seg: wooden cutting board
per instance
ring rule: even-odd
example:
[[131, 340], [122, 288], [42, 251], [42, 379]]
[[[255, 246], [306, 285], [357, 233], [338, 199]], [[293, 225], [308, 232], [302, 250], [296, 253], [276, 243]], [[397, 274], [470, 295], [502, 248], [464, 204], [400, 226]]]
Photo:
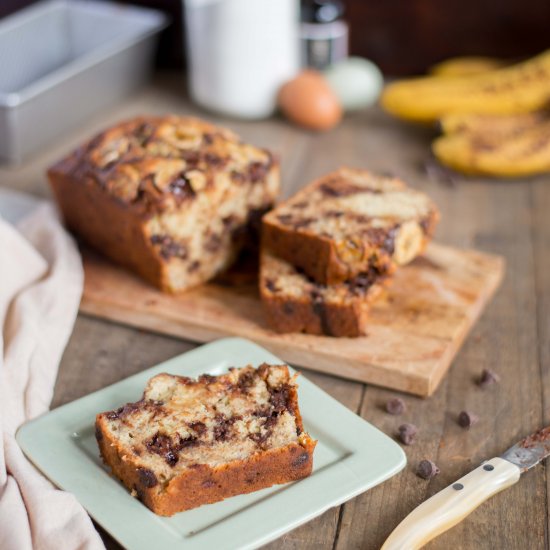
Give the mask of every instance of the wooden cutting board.
[[227, 286], [211, 283], [177, 296], [163, 294], [126, 271], [91, 253], [84, 253], [85, 285], [81, 311], [93, 315], [133, 326], [200, 342], [205, 342], [227, 336], [245, 337], [265, 347], [291, 364], [423, 396], [429, 396], [435, 391], [466, 336], [501, 282], [504, 271], [504, 261], [501, 257], [470, 250], [461, 250], [432, 242], [424, 256], [399, 270], [385, 297], [373, 306], [368, 335], [360, 338], [336, 338], [297, 334], [276, 334], [267, 327], [255, 285]]

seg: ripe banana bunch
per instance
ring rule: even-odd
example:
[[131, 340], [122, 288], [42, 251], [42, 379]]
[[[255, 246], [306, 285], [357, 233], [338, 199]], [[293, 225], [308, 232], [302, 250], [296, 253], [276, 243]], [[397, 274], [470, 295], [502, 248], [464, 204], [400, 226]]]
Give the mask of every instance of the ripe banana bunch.
[[497, 117], [488, 115], [449, 115], [440, 121], [443, 134], [432, 143], [432, 151], [441, 163], [463, 173], [473, 175], [486, 175], [502, 177], [519, 177], [550, 171], [550, 114], [545, 112]]
[[406, 120], [421, 122], [432, 122], [450, 114], [477, 114], [506, 115], [528, 113], [543, 108], [550, 99], [550, 49], [540, 55], [518, 64], [493, 70], [477, 75], [466, 75], [451, 77], [431, 76], [395, 82], [386, 87], [381, 98], [382, 105], [389, 113]]

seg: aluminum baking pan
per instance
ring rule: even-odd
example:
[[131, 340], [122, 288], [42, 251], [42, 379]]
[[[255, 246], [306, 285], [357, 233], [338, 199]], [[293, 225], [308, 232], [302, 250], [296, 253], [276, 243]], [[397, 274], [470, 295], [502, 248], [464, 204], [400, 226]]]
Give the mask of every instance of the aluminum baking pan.
[[19, 163], [66, 131], [77, 126], [93, 114], [127, 96], [145, 82], [150, 75], [158, 33], [167, 25], [167, 17], [159, 11], [94, 0], [48, 0], [31, 6], [0, 21], [0, 162]]

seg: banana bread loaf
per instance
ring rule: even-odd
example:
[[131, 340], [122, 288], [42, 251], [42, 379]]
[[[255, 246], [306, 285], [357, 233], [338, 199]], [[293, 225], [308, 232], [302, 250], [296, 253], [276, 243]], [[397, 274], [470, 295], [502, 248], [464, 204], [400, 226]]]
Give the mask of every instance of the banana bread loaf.
[[288, 263], [265, 250], [261, 253], [260, 284], [260, 294], [268, 322], [272, 329], [280, 333], [295, 332], [342, 337], [355, 337], [365, 334], [370, 305], [381, 293], [390, 278], [379, 274], [374, 268], [357, 275], [353, 280], [326, 286], [315, 282]]
[[96, 420], [96, 436], [103, 460], [130, 491], [155, 513], [167, 516], [232, 496], [303, 478], [311, 473], [315, 443], [304, 430], [298, 404], [296, 384], [286, 365], [263, 365], [256, 369], [249, 366], [218, 376], [202, 375], [198, 380], [166, 374], [157, 375], [149, 381], [141, 401], [130, 403], [116, 410], [98, 414]]
[[381, 273], [391, 273], [399, 265], [407, 263], [422, 251], [433, 233], [439, 216], [436, 206], [425, 193], [408, 188], [400, 179], [377, 175], [367, 171], [342, 168], [308, 185], [291, 198], [279, 205], [263, 217], [262, 242], [264, 247], [296, 267], [321, 284], [331, 284], [352, 279], [359, 274], [372, 268]]
[[206, 281], [229, 266], [241, 247], [249, 224], [271, 206], [279, 190], [279, 164], [269, 151], [243, 143], [231, 132], [194, 118], [165, 116], [161, 117], [140, 117], [117, 125], [101, 133], [52, 167], [48, 172], [52, 189], [68, 227], [90, 244], [113, 260], [130, 268], [165, 291], [177, 292]]

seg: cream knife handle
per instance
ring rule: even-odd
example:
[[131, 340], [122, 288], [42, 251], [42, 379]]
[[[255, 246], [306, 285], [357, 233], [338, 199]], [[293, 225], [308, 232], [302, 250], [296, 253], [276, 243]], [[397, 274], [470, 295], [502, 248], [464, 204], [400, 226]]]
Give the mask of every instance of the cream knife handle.
[[451, 485], [436, 494], [424, 502], [410, 513], [397, 527], [382, 546], [382, 550], [415, 550], [420, 548], [437, 536], [451, 528], [462, 520], [486, 500], [492, 496], [515, 483], [519, 480], [521, 472], [517, 466], [501, 458], [494, 458], [489, 460]]

